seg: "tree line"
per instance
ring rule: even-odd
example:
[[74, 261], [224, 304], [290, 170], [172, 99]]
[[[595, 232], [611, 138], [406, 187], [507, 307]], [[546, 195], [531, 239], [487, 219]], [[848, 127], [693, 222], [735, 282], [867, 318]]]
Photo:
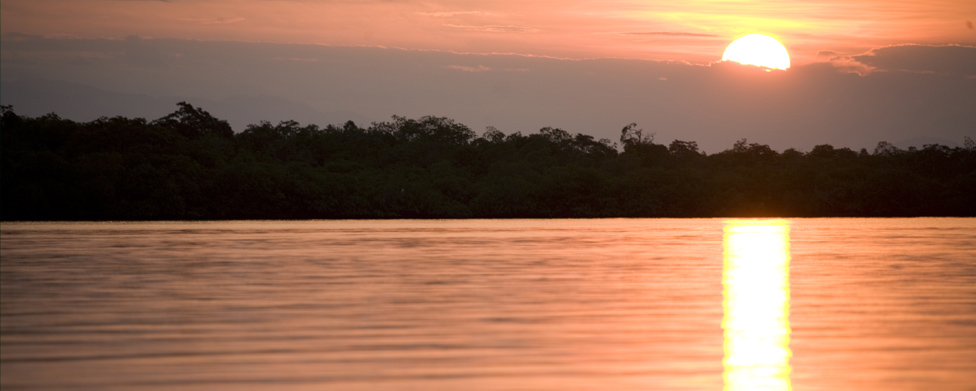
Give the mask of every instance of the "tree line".
[[789, 149], [779, 153], [766, 145], [740, 140], [729, 149], [707, 156], [694, 141], [676, 141], [664, 146], [633, 123], [623, 128], [618, 143], [548, 127], [533, 134], [507, 134], [490, 127], [480, 137], [466, 126], [448, 118], [428, 116], [417, 119], [398, 117], [363, 128], [352, 122], [322, 127], [289, 121], [254, 124], [235, 134], [227, 122], [182, 101], [175, 112], [153, 121], [116, 117], [81, 123], [51, 115], [23, 117], [4, 105], [0, 127], [0, 220], [166, 220], [245, 219], [707, 217], [920, 216], [976, 216], [976, 145], [967, 136], [964, 148], [933, 145], [903, 150], [883, 141], [872, 151], [818, 145], [808, 152]]

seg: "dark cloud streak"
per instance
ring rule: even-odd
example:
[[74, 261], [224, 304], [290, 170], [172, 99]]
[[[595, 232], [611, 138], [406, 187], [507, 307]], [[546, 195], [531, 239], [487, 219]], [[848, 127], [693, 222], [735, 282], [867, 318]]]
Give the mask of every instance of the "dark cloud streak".
[[852, 57], [856, 61], [878, 70], [926, 73], [957, 74], [972, 76], [976, 76], [976, 47], [954, 45], [942, 46], [908, 45], [900, 45], [875, 49], [866, 54]]
[[658, 31], [654, 31], [652, 32], [623, 32], [619, 34], [623, 35], [646, 36], [655, 36], [678, 37], [718, 37], [718, 35], [710, 34], [696, 33], [680, 32]]

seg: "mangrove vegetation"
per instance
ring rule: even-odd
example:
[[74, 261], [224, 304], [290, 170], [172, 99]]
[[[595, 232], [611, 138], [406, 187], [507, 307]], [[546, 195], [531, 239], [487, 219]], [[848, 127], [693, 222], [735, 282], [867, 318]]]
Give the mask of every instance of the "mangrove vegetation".
[[18, 116], [10, 106], [3, 107], [0, 129], [0, 219], [8, 220], [126, 220], [442, 218], [491, 218], [853, 216], [976, 216], [976, 147], [968, 137], [963, 148], [932, 145], [904, 150], [882, 141], [872, 151], [820, 145], [807, 152], [789, 149], [782, 152], [743, 139], [724, 151], [707, 156], [694, 141], [675, 141], [665, 146], [633, 124], [623, 127], [619, 140], [608, 140], [548, 127], [531, 134], [506, 134], [491, 127], [481, 135], [451, 119], [431, 116], [414, 119], [396, 117], [364, 128], [352, 122], [322, 127], [289, 122], [255, 124], [236, 134], [226, 122], [182, 101], [175, 112], [156, 120], [116, 117], [82, 123], [48, 115], [36, 117]]

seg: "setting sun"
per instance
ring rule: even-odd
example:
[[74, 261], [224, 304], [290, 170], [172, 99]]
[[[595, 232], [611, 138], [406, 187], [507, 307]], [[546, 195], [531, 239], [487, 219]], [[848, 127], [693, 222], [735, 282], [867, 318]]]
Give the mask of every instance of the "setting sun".
[[753, 65], [776, 69], [786, 69], [790, 67], [790, 57], [784, 46], [774, 38], [766, 35], [758, 34], [750, 34], [737, 39], [728, 46], [723, 55], [722, 61], [734, 61], [742, 64]]

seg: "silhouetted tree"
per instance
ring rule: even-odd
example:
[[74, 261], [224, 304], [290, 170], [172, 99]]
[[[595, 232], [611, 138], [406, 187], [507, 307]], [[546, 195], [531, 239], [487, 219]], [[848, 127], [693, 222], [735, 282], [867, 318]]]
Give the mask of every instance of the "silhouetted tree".
[[211, 116], [208, 112], [197, 108], [188, 103], [182, 101], [177, 104], [179, 108], [177, 111], [155, 121], [153, 124], [169, 128], [174, 130], [186, 137], [191, 138], [197, 138], [208, 135], [226, 138], [233, 138], [233, 132], [228, 122]]
[[3, 106], [0, 122], [0, 215], [2, 219], [78, 220], [296, 218], [600, 217], [813, 216], [976, 216], [976, 151], [970, 138], [962, 149], [936, 145], [901, 150], [883, 141], [871, 153], [819, 144], [806, 154], [791, 148], [780, 154], [766, 145], [739, 140], [730, 149], [709, 156], [700, 151], [696, 142], [676, 140], [665, 147], [631, 123], [621, 130], [621, 152], [610, 141], [546, 126], [533, 134], [505, 134], [490, 126], [480, 138], [467, 127], [445, 117], [398, 118], [361, 128], [352, 122], [322, 127], [289, 121], [257, 123], [234, 135], [227, 123], [182, 101], [175, 112], [154, 121], [116, 117], [78, 123], [50, 114], [34, 118], [18, 116], [10, 106]]

